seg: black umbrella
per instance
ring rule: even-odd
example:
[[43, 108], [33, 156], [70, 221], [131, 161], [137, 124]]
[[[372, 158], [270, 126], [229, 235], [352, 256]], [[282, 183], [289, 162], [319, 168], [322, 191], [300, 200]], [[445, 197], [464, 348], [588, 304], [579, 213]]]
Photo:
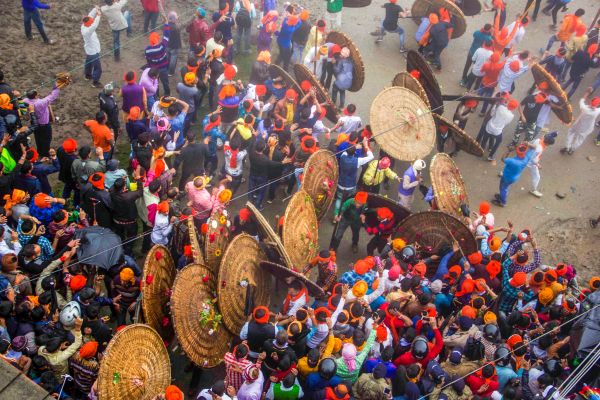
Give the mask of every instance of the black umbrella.
[[84, 264], [94, 265], [105, 270], [109, 270], [113, 265], [118, 264], [123, 255], [123, 251], [120, 237], [110, 230], [110, 229], [98, 226], [92, 226], [76, 231], [74, 239], [80, 239], [80, 245], [77, 251], [78, 260]]

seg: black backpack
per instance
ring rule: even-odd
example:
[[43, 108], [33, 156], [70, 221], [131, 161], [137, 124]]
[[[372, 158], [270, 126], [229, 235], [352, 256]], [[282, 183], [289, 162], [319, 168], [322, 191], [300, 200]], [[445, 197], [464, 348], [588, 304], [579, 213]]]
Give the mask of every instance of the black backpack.
[[251, 25], [251, 20], [249, 11], [244, 7], [242, 5], [235, 18], [235, 21], [238, 26], [238, 27], [245, 28], [249, 28]]
[[483, 359], [485, 355], [485, 348], [482, 342], [478, 339], [472, 337], [468, 337], [463, 353], [466, 358], [471, 361], [477, 361]]

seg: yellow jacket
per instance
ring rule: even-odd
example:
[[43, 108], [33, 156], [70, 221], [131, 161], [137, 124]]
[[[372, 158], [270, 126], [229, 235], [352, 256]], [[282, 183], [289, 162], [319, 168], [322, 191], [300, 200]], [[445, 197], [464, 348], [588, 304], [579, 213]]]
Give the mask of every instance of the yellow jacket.
[[[314, 372], [318, 372], [318, 364], [313, 368], [308, 365], [308, 357], [304, 356], [298, 360], [297, 365], [297, 369], [300, 374], [305, 377], [310, 373]], [[331, 333], [328, 337], [326, 347], [322, 356], [321, 355], [321, 359], [329, 357], [332, 353], [333, 348], [334, 344], [334, 337]]]
[[377, 167], [379, 160], [374, 160], [369, 163], [365, 172], [362, 179], [364, 184], [370, 186], [381, 184], [386, 177], [391, 180], [395, 180], [399, 177], [396, 173], [389, 168], [383, 169], [378, 169]]

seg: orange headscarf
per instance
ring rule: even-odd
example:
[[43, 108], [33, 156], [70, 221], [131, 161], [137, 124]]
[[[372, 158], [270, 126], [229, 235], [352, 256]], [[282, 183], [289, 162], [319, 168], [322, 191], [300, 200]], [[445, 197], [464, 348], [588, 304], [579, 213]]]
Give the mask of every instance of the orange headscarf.
[[19, 204], [20, 203], [25, 199], [26, 195], [25, 191], [18, 189], [13, 189], [12, 195], [5, 195], [4, 197], [5, 203], [6, 201], [5, 206], [4, 205], [5, 210], [10, 210], [15, 204]]

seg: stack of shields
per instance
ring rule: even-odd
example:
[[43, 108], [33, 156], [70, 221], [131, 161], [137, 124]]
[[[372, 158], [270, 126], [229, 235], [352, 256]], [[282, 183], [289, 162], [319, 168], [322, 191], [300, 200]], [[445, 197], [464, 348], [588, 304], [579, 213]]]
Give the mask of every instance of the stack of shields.
[[334, 123], [337, 123], [337, 113], [333, 102], [327, 90], [322, 85], [320, 82], [307, 67], [302, 64], [294, 64], [294, 74], [298, 82], [308, 81], [315, 89], [318, 102], [326, 108], [326, 115], [327, 119]]
[[427, 94], [424, 89], [420, 82], [412, 75], [406, 71], [400, 71], [394, 78], [392, 82], [392, 86], [402, 87], [410, 90], [419, 96], [424, 103], [430, 108], [429, 98], [428, 100]]
[[223, 316], [223, 325], [234, 335], [238, 335], [243, 325], [255, 306], [270, 305], [271, 282], [269, 274], [259, 267], [259, 263], [266, 260], [266, 256], [261, 250], [257, 241], [243, 232], [232, 240], [222, 260], [218, 275], [217, 290], [219, 306]]
[[322, 298], [326, 295], [321, 287], [320, 287], [307, 276], [306, 276], [300, 272], [292, 270], [279, 264], [267, 261], [260, 262], [261, 269], [273, 275], [277, 279], [287, 283], [291, 279], [295, 279], [301, 281], [307, 289], [310, 295], [316, 298]]
[[462, 220], [464, 218], [463, 209], [468, 209], [469, 204], [467, 191], [463, 180], [459, 170], [451, 157], [444, 153], [438, 153], [432, 158], [430, 169], [430, 176], [436, 203], [438, 209]]
[[412, 161], [423, 158], [431, 152], [435, 143], [435, 124], [428, 107], [415, 93], [405, 88], [397, 87], [386, 88], [379, 93], [372, 103], [370, 111], [370, 118], [372, 130], [378, 134], [374, 136], [377, 143], [387, 154], [399, 160]]
[[220, 311], [217, 296], [217, 278], [212, 269], [200, 264], [189, 264], [178, 273], [174, 283], [171, 299], [171, 310], [175, 334], [182, 349], [190, 360], [199, 367], [208, 368], [215, 367], [223, 361], [223, 356], [229, 349], [233, 336], [223, 325], [223, 317]]
[[263, 243], [275, 249], [275, 251], [279, 256], [283, 264], [292, 269], [293, 264], [278, 234], [273, 229], [267, 220], [262, 214], [251, 202], [247, 202], [246, 206], [252, 213], [262, 237], [264, 237]]
[[[460, 8], [451, 1], [449, 0], [418, 0], [413, 3], [411, 10], [411, 15], [414, 17], [428, 17], [431, 13], [435, 13], [439, 15], [439, 9], [443, 7], [451, 14], [451, 22], [454, 28], [452, 34], [452, 38], [454, 39], [458, 38], [464, 34], [466, 30], [466, 21], [465, 16]], [[412, 19], [416, 24], [420, 24], [420, 19]]]
[[317, 217], [320, 221], [327, 212], [334, 200], [339, 174], [337, 159], [333, 153], [329, 150], [321, 149], [312, 154], [306, 162], [304, 166], [304, 170], [302, 174], [302, 182], [301, 189], [308, 193], [313, 200]]
[[203, 253], [199, 243], [198, 236], [194, 223], [194, 217], [188, 217], [187, 220], [188, 229], [188, 233], [190, 238], [190, 245], [192, 249], [193, 259], [194, 263], [204, 264], [204, 260]]
[[451, 246], [454, 240], [457, 241], [463, 253], [466, 255], [472, 254], [478, 250], [477, 243], [473, 234], [466, 225], [456, 218], [442, 211], [428, 211], [412, 214], [405, 219], [397, 228], [397, 236], [402, 238], [408, 243], [417, 243], [426, 251], [430, 253], [437, 253], [443, 246]]
[[552, 75], [546, 71], [544, 67], [540, 66], [538, 63], [534, 63], [531, 67], [531, 71], [533, 75], [536, 85], [546, 82], [549, 86], [549, 90], [551, 94], [558, 98], [560, 107], [553, 107], [552, 110], [556, 115], [564, 124], [568, 125], [573, 122], [573, 116], [572, 107], [566, 94], [560, 85]]
[[360, 8], [369, 6], [371, 4], [371, 0], [343, 0], [343, 7], [346, 8]]
[[420, 76], [419, 81], [424, 89], [428, 97], [431, 110], [439, 114], [443, 114], [443, 100], [440, 86], [430, 66], [421, 54], [413, 50], [409, 50], [407, 53], [407, 70], [410, 74], [411, 71], [418, 71]]
[[158, 332], [163, 339], [168, 342], [173, 338], [173, 331], [172, 324], [168, 320], [170, 316], [169, 303], [170, 293], [176, 274], [175, 264], [170, 252], [164, 245], [155, 245], [151, 249], [145, 259], [144, 268], [141, 286], [142, 298], [142, 309], [145, 322]]
[[359, 51], [357, 47], [351, 39], [344, 33], [336, 31], [332, 31], [328, 33], [327, 42], [333, 43], [339, 45], [341, 48], [346, 47], [350, 50], [350, 57], [354, 67], [353, 72], [353, 81], [349, 91], [356, 92], [362, 88], [365, 78], [365, 66]]
[[231, 223], [228, 218], [228, 213], [226, 209], [213, 211], [207, 222], [207, 227], [204, 242], [205, 252], [204, 257], [205, 265], [213, 269], [214, 272], [218, 271], [220, 262], [230, 240], [230, 227]]
[[286, 209], [284, 219], [282, 236], [283, 238], [283, 243], [292, 263], [292, 269], [301, 270], [316, 256], [319, 251], [318, 234], [318, 223], [312, 198], [308, 193], [303, 190], [299, 190], [292, 197]]
[[111, 400], [115, 399], [126, 400], [150, 400], [163, 393], [167, 386], [171, 385], [171, 366], [168, 352], [161, 337], [153, 328], [143, 324], [132, 324], [117, 332], [108, 345], [104, 353], [98, 374], [98, 392], [100, 400]]
[[449, 133], [459, 149], [464, 151], [477, 157], [481, 157], [484, 155], [484, 151], [478, 143], [463, 130], [451, 121], [438, 114], [433, 113], [438, 133], [439, 133], [442, 126], [449, 131]]
[[410, 210], [409, 210], [397, 202], [378, 194], [369, 193], [366, 206], [367, 210], [365, 213], [365, 225], [369, 227], [376, 227], [379, 222], [376, 215], [377, 208], [388, 207], [393, 213], [395, 217], [395, 226], [397, 226], [411, 214]]
[[305, 94], [302, 90], [299, 84], [282, 68], [275, 64], [269, 64], [269, 72], [270, 76], [274, 79], [278, 78], [282, 79], [285, 83], [286, 87], [294, 89], [298, 94], [301, 99]]

